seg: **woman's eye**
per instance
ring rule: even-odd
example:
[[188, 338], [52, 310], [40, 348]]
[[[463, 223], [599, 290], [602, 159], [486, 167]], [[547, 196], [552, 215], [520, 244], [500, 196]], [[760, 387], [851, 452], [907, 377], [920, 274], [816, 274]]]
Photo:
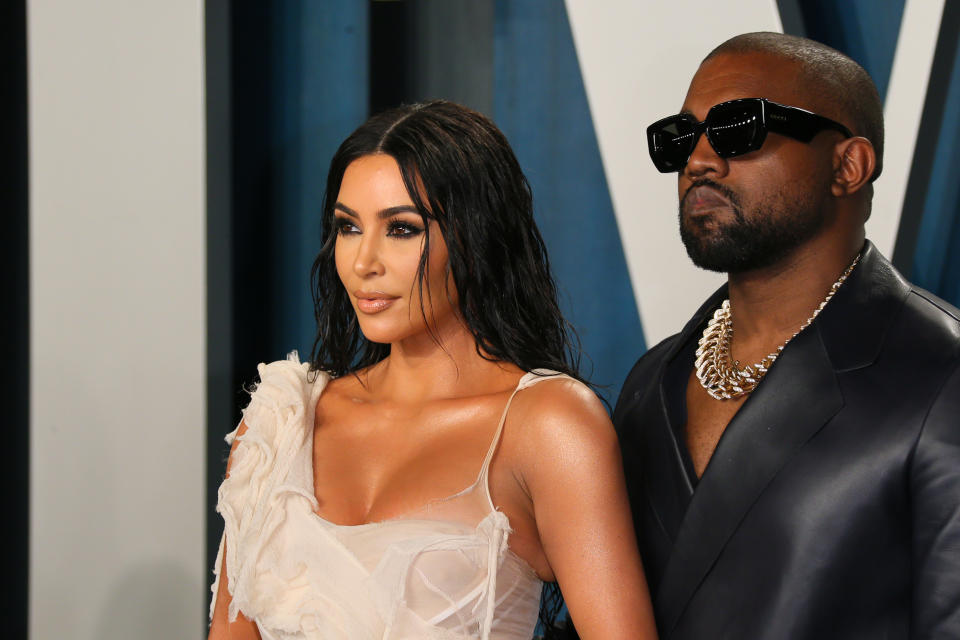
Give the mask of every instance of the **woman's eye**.
[[421, 227], [412, 223], [400, 221], [391, 221], [388, 226], [387, 235], [390, 236], [402, 238], [413, 237], [420, 235], [424, 231]]
[[337, 218], [335, 224], [336, 233], [339, 235], [345, 235], [359, 233], [359, 229], [350, 220], [343, 218]]

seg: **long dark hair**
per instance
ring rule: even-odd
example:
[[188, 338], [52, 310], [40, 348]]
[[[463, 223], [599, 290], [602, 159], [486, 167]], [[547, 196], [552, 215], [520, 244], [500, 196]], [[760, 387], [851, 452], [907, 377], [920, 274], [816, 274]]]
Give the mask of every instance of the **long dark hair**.
[[337, 275], [334, 257], [335, 239], [334, 208], [345, 171], [352, 162], [365, 155], [387, 154], [397, 161], [408, 193], [424, 220], [425, 243], [417, 274], [422, 295], [430, 241], [428, 219], [435, 219], [448, 249], [450, 271], [458, 294], [460, 314], [476, 340], [477, 352], [487, 359], [512, 363], [526, 372], [539, 367], [554, 370], [579, 378], [579, 347], [575, 332], [562, 316], [544, 245], [534, 220], [530, 187], [505, 137], [486, 116], [455, 103], [439, 100], [394, 108], [371, 117], [342, 143], [330, 163], [322, 214], [322, 247], [310, 273], [317, 328], [310, 367], [339, 377], [371, 365], [388, 356], [390, 346], [368, 341], [362, 334], [348, 296]]
[[[506, 138], [486, 116], [455, 103], [439, 100], [394, 108], [371, 117], [342, 143], [330, 163], [322, 214], [322, 246], [310, 273], [317, 328], [310, 367], [337, 376], [354, 373], [387, 357], [390, 346], [371, 342], [363, 336], [348, 296], [337, 275], [334, 252], [336, 237], [334, 208], [345, 171], [352, 162], [366, 155], [387, 154], [397, 162], [407, 191], [424, 221], [425, 239], [417, 276], [422, 303], [430, 240], [428, 219], [435, 219], [448, 249], [450, 271], [458, 294], [460, 314], [476, 340], [477, 353], [490, 360], [508, 362], [525, 371], [542, 368], [561, 372], [581, 380], [579, 342], [573, 329], [562, 316], [543, 240], [534, 220], [531, 189]], [[558, 625], [563, 600], [555, 582], [545, 588], [540, 617], [545, 638], [577, 637], [571, 626]]]

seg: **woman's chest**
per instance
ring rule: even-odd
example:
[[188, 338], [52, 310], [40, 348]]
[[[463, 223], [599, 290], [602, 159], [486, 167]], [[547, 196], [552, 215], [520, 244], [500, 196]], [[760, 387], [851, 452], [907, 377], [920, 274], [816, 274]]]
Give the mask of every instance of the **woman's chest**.
[[331, 395], [318, 403], [314, 425], [312, 453], [314, 489], [319, 511], [328, 520], [343, 524], [357, 524], [390, 519], [458, 492], [476, 482], [495, 435], [499, 416], [494, 401], [430, 403], [418, 406], [358, 402]]

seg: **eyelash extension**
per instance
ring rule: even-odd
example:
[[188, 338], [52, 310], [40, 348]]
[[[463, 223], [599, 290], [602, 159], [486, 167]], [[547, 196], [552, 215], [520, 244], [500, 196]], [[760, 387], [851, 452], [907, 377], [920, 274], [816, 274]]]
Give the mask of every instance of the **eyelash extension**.
[[424, 230], [421, 226], [399, 219], [392, 219], [388, 221], [387, 230], [387, 235], [399, 238], [411, 238], [416, 237], [422, 234]]
[[[420, 225], [400, 219], [392, 219], [387, 222], [387, 235], [396, 238], [403, 239], [416, 237], [422, 234], [424, 230]], [[335, 232], [339, 235], [349, 234], [358, 232], [358, 228], [356, 224], [348, 218], [339, 216], [334, 218], [334, 226]]]
[[334, 228], [337, 235], [343, 235], [349, 232], [348, 229], [352, 228], [356, 229], [356, 225], [350, 220], [344, 217], [334, 217]]

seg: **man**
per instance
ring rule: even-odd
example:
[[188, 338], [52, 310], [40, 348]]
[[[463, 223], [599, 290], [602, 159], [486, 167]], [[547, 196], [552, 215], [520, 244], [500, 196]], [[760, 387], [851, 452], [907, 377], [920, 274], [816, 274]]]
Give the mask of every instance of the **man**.
[[639, 542], [662, 639], [841, 639], [960, 638], [960, 311], [905, 281], [865, 238], [864, 224], [870, 214], [873, 180], [880, 174], [883, 136], [882, 105], [869, 75], [851, 59], [817, 42], [779, 34], [759, 33], [734, 37], [707, 55], [692, 81], [680, 115], [654, 123], [648, 131], [651, 155], [661, 172], [678, 171], [681, 237], [692, 260], [700, 267], [728, 273], [728, 283], [709, 299], [680, 332], [651, 349], [630, 372], [615, 411]]

